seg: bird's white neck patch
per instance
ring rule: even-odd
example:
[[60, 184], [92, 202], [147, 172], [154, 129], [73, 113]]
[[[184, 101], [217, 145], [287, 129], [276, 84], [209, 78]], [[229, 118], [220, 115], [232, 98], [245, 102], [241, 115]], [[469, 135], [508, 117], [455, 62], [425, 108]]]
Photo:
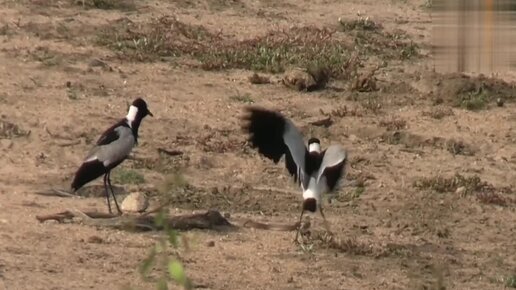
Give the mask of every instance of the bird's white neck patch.
[[303, 199], [305, 200], [311, 198], [317, 199], [315, 200], [318, 201], [320, 200], [320, 193], [315, 190], [308, 188], [307, 190], [303, 191]]
[[309, 152], [320, 152], [320, 144], [318, 143], [313, 143], [309, 144]]
[[127, 115], [126, 118], [129, 122], [130, 123], [134, 121], [138, 112], [138, 108], [135, 106], [131, 105], [130, 107]]

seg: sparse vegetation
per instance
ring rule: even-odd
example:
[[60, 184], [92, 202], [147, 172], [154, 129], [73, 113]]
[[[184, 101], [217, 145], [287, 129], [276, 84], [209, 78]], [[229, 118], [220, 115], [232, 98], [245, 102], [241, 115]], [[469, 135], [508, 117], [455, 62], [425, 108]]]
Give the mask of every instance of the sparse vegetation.
[[[375, 38], [360, 34], [352, 35], [355, 39], [355, 46], [336, 35], [336, 31], [326, 28], [317, 28], [313, 26], [294, 27], [287, 30], [271, 31], [262, 36], [244, 40], [236, 40], [218, 33], [213, 33], [202, 26], [191, 25], [180, 21], [173, 17], [164, 16], [148, 24], [138, 24], [122, 19], [106, 27], [98, 36], [98, 43], [109, 47], [119, 52], [120, 56], [131, 59], [142, 61], [147, 61], [167, 57], [190, 56], [200, 62], [201, 67], [207, 70], [213, 70], [237, 68], [276, 73], [284, 72], [288, 67], [299, 67], [311, 70], [316, 78], [342, 78], [346, 76], [345, 67], [357, 44], [361, 53], [374, 53], [379, 55], [399, 53], [399, 58], [412, 57], [415, 53], [414, 44], [407, 44], [391, 34], [381, 32], [375, 32]], [[376, 31], [375, 25], [367, 21], [359, 21], [354, 24], [354, 28], [361, 27], [369, 31]]]
[[145, 182], [144, 177], [143, 175], [138, 172], [134, 170], [129, 169], [119, 168], [114, 171], [113, 178], [116, 183], [123, 184], [141, 184]]
[[509, 288], [516, 288], [516, 274], [512, 275], [508, 277], [507, 277], [506, 281], [505, 286]]
[[445, 102], [454, 106], [463, 108], [472, 111], [476, 111], [489, 108], [489, 104], [495, 102], [500, 98], [506, 101], [513, 101], [516, 95], [516, 84], [512, 83], [508, 83], [502, 80], [494, 78], [489, 78], [484, 76], [472, 77], [461, 74], [446, 74], [439, 77], [441, 78], [438, 84], [438, 88], [435, 101], [437, 104]]
[[458, 173], [451, 177], [447, 178], [442, 176], [436, 176], [428, 178], [423, 178], [415, 182], [414, 186], [419, 189], [429, 189], [439, 193], [454, 192], [460, 187], [466, 188], [464, 194], [471, 194], [476, 192], [480, 192], [491, 187], [487, 183], [482, 181], [477, 175], [473, 176], [467, 177]]

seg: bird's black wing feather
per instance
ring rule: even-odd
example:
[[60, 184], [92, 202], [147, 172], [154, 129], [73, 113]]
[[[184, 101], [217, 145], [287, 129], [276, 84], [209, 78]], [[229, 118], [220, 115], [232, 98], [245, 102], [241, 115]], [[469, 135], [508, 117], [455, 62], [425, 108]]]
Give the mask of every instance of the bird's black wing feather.
[[123, 119], [118, 122], [109, 128], [101, 135], [96, 143], [97, 146], [106, 145], [111, 143], [119, 139], [119, 134], [115, 129], [118, 127], [122, 126], [129, 127], [127, 123], [126, 124], [125, 119]]
[[307, 151], [303, 141], [302, 135], [296, 127], [280, 113], [256, 107], [246, 107], [247, 114], [243, 118], [244, 122], [243, 127], [244, 131], [249, 134], [249, 142], [253, 148], [257, 148], [259, 153], [272, 160], [277, 164], [284, 154], [285, 156], [285, 164], [288, 171], [294, 178], [297, 183], [301, 182], [302, 175], [305, 165], [304, 161]]
[[287, 149], [285, 155], [285, 165], [290, 175], [294, 177], [295, 182], [298, 184], [300, 184], [300, 180], [298, 172], [298, 168], [290, 152], [287, 147]]
[[274, 161], [274, 163], [278, 163], [282, 156], [285, 154], [288, 149], [283, 140], [283, 134], [285, 129], [286, 121], [282, 115], [276, 112], [254, 107], [249, 107], [245, 109], [249, 114], [243, 117], [244, 121], [246, 121], [243, 126], [244, 131], [250, 135], [249, 138], [250, 143], [253, 148], [257, 148], [259, 153]]

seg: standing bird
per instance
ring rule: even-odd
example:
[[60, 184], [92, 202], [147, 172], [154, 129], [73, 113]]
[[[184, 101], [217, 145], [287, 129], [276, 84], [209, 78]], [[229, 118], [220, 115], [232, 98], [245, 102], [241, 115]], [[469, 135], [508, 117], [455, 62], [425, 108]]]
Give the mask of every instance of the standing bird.
[[110, 171], [124, 161], [137, 143], [138, 137], [138, 130], [141, 123], [142, 119], [148, 115], [153, 116], [149, 110], [145, 101], [137, 97], [129, 108], [127, 116], [119, 121], [103, 133], [97, 141], [95, 146], [89, 152], [81, 165], [77, 171], [71, 186], [73, 192], [75, 192], [87, 183], [103, 175], [104, 175], [104, 185], [109, 211], [109, 213], [112, 213], [108, 188], [109, 187], [119, 214], [123, 213], [120, 209], [113, 191], [110, 179]]
[[[333, 191], [336, 187], [338, 182], [345, 172], [347, 157], [346, 151], [339, 145], [331, 145], [321, 153], [320, 141], [316, 138], [309, 139], [307, 148], [303, 140], [303, 136], [293, 123], [278, 112], [272, 111], [257, 107], [247, 107], [245, 111], [243, 128], [246, 133], [250, 135], [249, 140], [252, 147], [257, 148], [259, 153], [272, 160], [277, 164], [282, 156], [285, 155], [285, 164], [288, 171], [303, 191], [303, 202], [300, 223], [305, 211], [309, 211], [313, 213], [318, 209], [323, 218], [326, 229], [331, 233], [321, 206], [322, 194]], [[294, 240], [298, 241], [299, 227]]]

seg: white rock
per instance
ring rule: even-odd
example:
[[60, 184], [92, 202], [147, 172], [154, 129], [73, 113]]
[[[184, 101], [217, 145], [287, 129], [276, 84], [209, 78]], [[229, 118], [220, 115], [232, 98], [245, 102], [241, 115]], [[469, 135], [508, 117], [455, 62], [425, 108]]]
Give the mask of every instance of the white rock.
[[122, 211], [135, 212], [142, 212], [146, 210], [149, 205], [148, 199], [146, 195], [140, 192], [134, 192], [130, 194], [122, 201], [121, 207]]
[[466, 190], [467, 189], [463, 186], [462, 186], [458, 188], [457, 188], [455, 193], [459, 195], [461, 195], [465, 194]]

